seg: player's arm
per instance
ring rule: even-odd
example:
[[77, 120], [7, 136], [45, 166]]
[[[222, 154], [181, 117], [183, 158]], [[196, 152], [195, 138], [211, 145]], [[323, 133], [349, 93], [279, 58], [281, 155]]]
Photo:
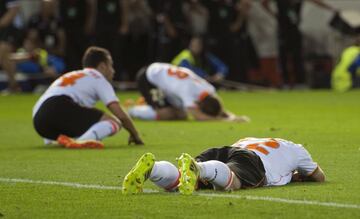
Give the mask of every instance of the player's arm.
[[1, 17], [0, 18], [0, 28], [6, 27], [11, 24], [11, 23], [15, 18], [20, 9], [20, 5], [16, 4], [18, 5], [11, 6], [13, 7], [8, 8], [7, 12]]
[[297, 171], [294, 172], [292, 176], [292, 182], [324, 182], [326, 178], [324, 173], [322, 169], [321, 169], [319, 165], [313, 172], [307, 175], [302, 175]]
[[118, 102], [113, 102], [107, 105], [108, 108], [112, 113], [114, 115], [121, 121], [123, 126], [130, 134], [129, 140], [129, 144], [134, 143], [140, 145], [140, 144], [144, 144], [137, 131], [131, 119], [128, 115], [122, 108], [119, 104]]
[[324, 182], [326, 177], [325, 176], [324, 172], [323, 171], [320, 167], [319, 165], [314, 171], [314, 172], [309, 175], [305, 177], [305, 181], [322, 182]]

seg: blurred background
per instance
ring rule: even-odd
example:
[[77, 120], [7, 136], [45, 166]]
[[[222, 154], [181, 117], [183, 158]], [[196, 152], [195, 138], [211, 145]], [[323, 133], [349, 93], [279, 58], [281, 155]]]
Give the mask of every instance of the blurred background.
[[34, 91], [40, 85], [46, 85], [63, 73], [81, 68], [81, 58], [84, 51], [90, 45], [105, 47], [110, 51], [113, 57], [116, 74], [114, 79], [120, 89], [130, 89], [135, 88], [134, 80], [139, 69], [153, 62], [167, 62], [192, 69], [196, 73], [220, 87], [239, 89], [249, 85], [282, 89], [331, 88], [335, 69], [344, 51], [353, 46], [357, 46], [345, 68], [347, 74], [355, 74], [359, 69], [353, 66], [360, 51], [359, 47], [360, 19], [360, 4], [358, 0], [197, 0], [2, 0], [0, 4], [0, 89], [7, 92]]

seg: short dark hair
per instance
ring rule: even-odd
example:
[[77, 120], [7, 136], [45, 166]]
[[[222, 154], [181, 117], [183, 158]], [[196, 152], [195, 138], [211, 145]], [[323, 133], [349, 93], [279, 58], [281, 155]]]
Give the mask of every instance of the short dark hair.
[[218, 116], [221, 112], [222, 109], [221, 104], [218, 98], [217, 98], [213, 96], [209, 95], [205, 97], [205, 98], [198, 102], [199, 108], [202, 112], [208, 115], [213, 116]]
[[103, 62], [107, 62], [109, 60], [110, 52], [106, 49], [99, 47], [91, 46], [93, 47], [89, 47], [85, 52], [82, 59], [82, 64], [84, 68], [97, 68], [99, 64]]

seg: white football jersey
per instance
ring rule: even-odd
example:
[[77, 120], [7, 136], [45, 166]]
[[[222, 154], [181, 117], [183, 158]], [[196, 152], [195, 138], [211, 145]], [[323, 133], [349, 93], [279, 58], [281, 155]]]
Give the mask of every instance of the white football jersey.
[[146, 75], [147, 79], [158, 88], [163, 91], [163, 92], [168, 99], [170, 103], [176, 102], [175, 100], [173, 101], [170, 99], [181, 99], [180, 104], [174, 105], [180, 108], [195, 107], [196, 105], [195, 103], [203, 97], [209, 94], [214, 96], [215, 92], [215, 88], [205, 80], [198, 76], [190, 70], [186, 68], [179, 67], [164, 63], [153, 63], [147, 68]]
[[112, 86], [102, 74], [96, 70], [91, 68], [86, 68], [82, 70], [75, 71], [65, 74], [53, 82], [49, 88], [46, 91], [40, 98], [35, 105], [33, 109], [33, 116], [34, 116], [43, 102], [49, 98], [55, 96], [65, 95], [71, 97], [74, 102], [82, 106], [89, 107], [93, 107], [98, 100], [102, 101], [106, 105], [110, 104], [110, 103], [119, 101]]
[[246, 139], [241, 139], [231, 146], [245, 148], [253, 151], [261, 158], [266, 172], [267, 186], [273, 186], [284, 185], [290, 182], [292, 177], [293, 172], [296, 170], [303, 175], [310, 175], [317, 169], [318, 165], [312, 160], [311, 156], [308, 152], [302, 145], [291, 142], [283, 139], [275, 138], [244, 138]]

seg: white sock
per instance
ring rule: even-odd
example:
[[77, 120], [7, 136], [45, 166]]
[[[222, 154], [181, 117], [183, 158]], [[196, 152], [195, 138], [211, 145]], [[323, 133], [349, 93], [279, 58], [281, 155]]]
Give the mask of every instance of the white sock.
[[156, 161], [153, 167], [150, 175], [149, 178], [153, 183], [160, 187], [165, 189], [166, 190], [171, 191], [177, 188], [178, 183], [179, 185], [179, 180], [180, 174], [176, 166], [171, 163], [167, 161]]
[[81, 136], [76, 140], [101, 140], [106, 137], [114, 134], [119, 131], [120, 128], [118, 124], [115, 122], [111, 120], [106, 120], [96, 123], [92, 126]]
[[206, 180], [208, 182], [212, 184], [218, 189], [227, 190], [231, 184], [233, 180], [233, 176], [232, 172], [228, 166], [224, 163], [216, 160], [210, 160], [212, 161], [200, 162], [198, 164], [200, 167], [200, 179]]
[[145, 120], [156, 120], [157, 118], [157, 114], [156, 112], [151, 106], [147, 105], [139, 105], [141, 106], [137, 106], [131, 107], [128, 111], [128, 112], [131, 117], [140, 119]]

